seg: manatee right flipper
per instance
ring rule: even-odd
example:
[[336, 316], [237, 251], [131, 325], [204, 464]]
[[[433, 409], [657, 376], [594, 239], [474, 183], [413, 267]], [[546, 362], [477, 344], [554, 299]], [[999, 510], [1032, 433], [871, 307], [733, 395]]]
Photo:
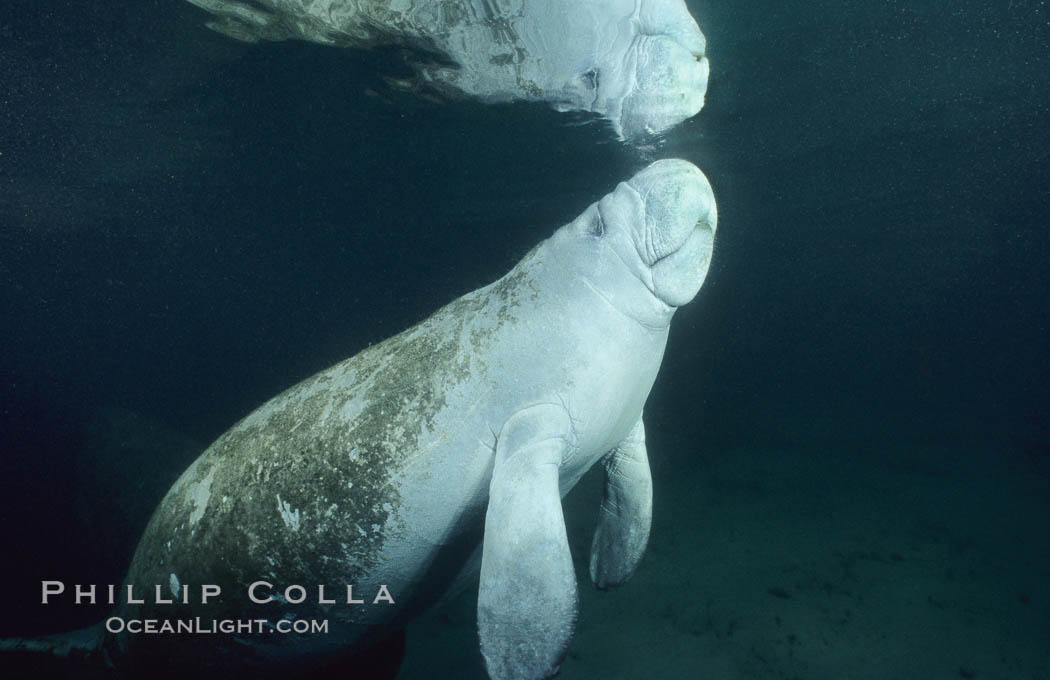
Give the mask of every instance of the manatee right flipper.
[[576, 582], [561, 505], [558, 469], [573, 443], [570, 419], [562, 407], [547, 404], [530, 407], [513, 415], [498, 434], [485, 528], [478, 607], [479, 637], [488, 672], [494, 680], [517, 678], [546, 678], [556, 674], [573, 635], [577, 614]]
[[605, 474], [605, 482], [597, 526], [592, 543], [589, 567], [591, 579], [599, 589], [605, 590], [624, 584], [634, 572], [647, 546], [652, 519], [652, 482], [645, 441], [644, 427], [640, 417], [627, 438], [601, 460]]

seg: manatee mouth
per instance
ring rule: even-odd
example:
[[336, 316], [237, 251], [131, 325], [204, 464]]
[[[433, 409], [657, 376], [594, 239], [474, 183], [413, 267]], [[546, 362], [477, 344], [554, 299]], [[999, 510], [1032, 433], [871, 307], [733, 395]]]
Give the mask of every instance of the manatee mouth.
[[656, 267], [662, 262], [677, 255], [686, 245], [692, 237], [696, 234], [698, 230], [705, 229], [710, 229], [709, 225], [705, 225], [702, 219], [696, 221], [692, 229], [686, 235], [679, 244], [674, 247], [665, 254], [658, 256], [650, 263], [649, 267]]
[[689, 232], [679, 246], [672, 251], [656, 260], [650, 267], [652, 278], [652, 292], [660, 300], [672, 307], [679, 307], [689, 302], [696, 295], [706, 277], [710, 265], [714, 243], [715, 229], [712, 224], [700, 218]]

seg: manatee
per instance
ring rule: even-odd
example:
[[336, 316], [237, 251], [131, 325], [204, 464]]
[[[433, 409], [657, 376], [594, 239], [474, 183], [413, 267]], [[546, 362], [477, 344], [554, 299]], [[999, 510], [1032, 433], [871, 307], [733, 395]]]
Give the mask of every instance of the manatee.
[[[593, 465], [600, 462], [606, 477], [589, 559], [590, 579], [605, 590], [629, 579], [647, 547], [653, 494], [641, 414], [660, 366], [673, 314], [697, 294], [709, 269], [717, 218], [713, 193], [703, 173], [685, 160], [661, 160], [640, 171], [537, 246], [503, 277], [446, 305], [421, 323], [291, 387], [253, 411], [216, 440], [178, 479], [154, 513], [137, 548], [114, 613], [98, 636], [65, 641], [64, 652], [131, 669], [165, 668], [182, 672], [299, 670], [367, 650], [403, 628], [407, 622], [479, 576], [477, 623], [483, 661], [493, 679], [549, 677], [557, 672], [573, 636], [577, 613], [577, 587], [560, 500]], [[265, 629], [209, 634], [132, 634], [126, 627], [130, 621], [196, 619], [206, 622], [267, 620]], [[277, 622], [327, 621], [325, 633], [272, 634]], [[58, 642], [22, 641], [22, 649], [56, 648]], [[203, 602], [206, 587], [220, 587], [221, 593]]]
[[619, 139], [634, 140], [665, 131], [696, 114], [703, 106], [709, 72], [705, 38], [683, 0], [316, 0], [188, 0], [214, 15], [207, 25], [221, 33], [245, 41], [300, 39], [329, 45], [360, 48], [399, 46], [440, 57], [414, 63], [417, 76], [412, 86], [453, 96], [469, 96], [489, 103], [519, 101], [547, 102], [559, 110], [593, 112], [608, 120]]

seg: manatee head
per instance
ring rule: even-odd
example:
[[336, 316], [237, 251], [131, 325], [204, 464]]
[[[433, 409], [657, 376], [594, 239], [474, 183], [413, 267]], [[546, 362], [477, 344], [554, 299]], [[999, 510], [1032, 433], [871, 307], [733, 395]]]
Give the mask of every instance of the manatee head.
[[717, 218], [717, 212], [713, 192], [707, 179], [697, 167], [687, 161], [670, 159], [651, 164], [586, 210], [566, 230], [584, 252], [580, 266], [581, 274], [607, 301], [634, 318], [651, 324], [668, 317], [674, 309], [691, 301], [704, 282], [712, 255]]
[[643, 0], [635, 14], [618, 24], [616, 43], [619, 47], [605, 52], [604, 69], [598, 68], [587, 76], [596, 88], [594, 109], [611, 120], [614, 128], [621, 138], [632, 141], [665, 131], [698, 113], [703, 106], [709, 78], [710, 66], [706, 54], [706, 39], [682, 0]]

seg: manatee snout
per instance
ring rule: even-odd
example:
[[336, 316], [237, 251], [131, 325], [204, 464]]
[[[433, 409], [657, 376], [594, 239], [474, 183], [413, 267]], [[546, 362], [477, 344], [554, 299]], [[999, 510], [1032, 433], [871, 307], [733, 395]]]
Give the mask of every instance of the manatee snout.
[[688, 41], [667, 35], [640, 35], [635, 48], [634, 87], [624, 100], [620, 123], [625, 138], [634, 139], [664, 132], [699, 112], [704, 104], [710, 71], [710, 64], [704, 52], [704, 39], [697, 28], [695, 39]]
[[687, 161], [676, 159], [668, 159], [655, 162], [634, 176], [628, 183], [643, 198], [645, 214], [645, 251], [642, 257], [651, 265], [673, 253], [683, 245], [694, 229], [701, 225], [713, 232], [717, 221], [717, 216], [713, 191], [706, 177], [696, 166]]
[[713, 191], [706, 177], [696, 166], [684, 160], [671, 159], [658, 161], [637, 174], [628, 183], [640, 196], [644, 205], [644, 226], [638, 230], [635, 241], [641, 257], [651, 269], [654, 293], [669, 305], [680, 306], [690, 301], [702, 285], [709, 267], [717, 222], [717, 210]]

